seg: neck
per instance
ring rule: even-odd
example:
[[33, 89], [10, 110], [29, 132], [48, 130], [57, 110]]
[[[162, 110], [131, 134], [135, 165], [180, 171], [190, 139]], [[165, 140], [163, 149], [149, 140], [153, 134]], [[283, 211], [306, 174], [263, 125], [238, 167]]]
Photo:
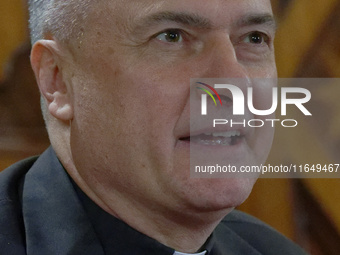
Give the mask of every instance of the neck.
[[193, 253], [198, 252], [205, 243], [213, 231], [219, 223], [232, 209], [228, 209], [216, 211], [202, 211], [197, 208], [196, 209], [187, 207], [179, 208], [164, 208], [158, 207], [153, 204], [144, 203], [130, 197], [125, 197], [117, 192], [98, 191], [94, 192], [90, 189], [88, 185], [83, 181], [79, 175], [75, 175], [71, 172], [70, 174], [77, 184], [91, 200], [92, 200], [104, 210], [127, 224], [138, 231], [177, 251], [187, 253]]
[[[153, 238], [163, 244], [176, 250], [177, 251], [187, 253], [192, 253], [200, 251], [203, 246], [216, 227], [223, 218], [230, 210], [227, 212], [211, 212], [203, 213], [199, 212], [195, 213], [191, 212], [183, 213], [187, 209], [182, 209], [184, 210], [173, 212], [168, 211], [167, 213], [161, 212], [160, 213], [148, 211], [141, 220], [137, 218], [140, 213], [136, 213], [138, 215], [131, 215], [133, 219], [137, 219], [139, 221], [131, 220], [131, 226], [143, 233]], [[124, 221], [130, 224], [129, 220], [127, 217]]]
[[177, 251], [187, 253], [192, 253], [200, 251], [200, 250], [219, 223], [232, 209], [229, 209], [221, 211], [208, 211], [204, 212], [197, 210], [191, 210], [188, 208], [177, 209], [165, 208], [154, 208], [150, 205], [144, 205], [136, 201], [130, 200], [117, 200], [110, 198], [102, 208], [112, 215], [126, 223], [138, 231]]
[[[159, 202], [145, 200], [142, 196], [137, 197], [136, 194], [127, 194], [118, 190], [113, 190], [112, 185], [109, 187], [104, 187], [100, 181], [91, 178], [91, 185], [80, 175], [75, 166], [70, 151], [59, 151], [58, 156], [70, 176], [84, 193], [93, 201], [104, 210], [115, 217], [121, 220], [138, 231], [177, 251], [185, 253], [193, 253], [200, 250], [219, 223], [233, 208], [213, 210], [198, 208], [194, 206], [190, 206], [184, 202], [172, 203], [172, 205], [163, 205]], [[57, 147], [55, 143], [54, 147]]]

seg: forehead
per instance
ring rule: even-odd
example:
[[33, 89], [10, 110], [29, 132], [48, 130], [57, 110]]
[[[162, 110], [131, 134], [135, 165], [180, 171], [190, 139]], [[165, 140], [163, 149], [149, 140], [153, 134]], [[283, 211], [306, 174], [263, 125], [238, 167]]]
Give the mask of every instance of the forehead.
[[194, 0], [117, 0], [115, 1], [100, 1], [95, 4], [93, 10], [89, 15], [89, 19], [93, 18], [93, 21], [106, 23], [115, 22], [115, 26], [120, 25], [127, 29], [135, 23], [139, 23], [147, 17], [156, 17], [157, 14], [166, 12], [171, 13], [179, 13], [183, 12], [201, 16], [216, 26], [221, 26], [234, 23], [243, 16], [261, 14], [271, 14], [272, 12], [271, 5], [269, 0]]

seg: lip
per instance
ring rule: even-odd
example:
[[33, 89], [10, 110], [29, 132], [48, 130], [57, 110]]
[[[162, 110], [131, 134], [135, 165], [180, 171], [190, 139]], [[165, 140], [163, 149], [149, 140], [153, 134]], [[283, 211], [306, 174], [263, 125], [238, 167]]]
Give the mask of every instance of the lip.
[[[214, 128], [206, 123], [196, 127], [192, 125], [191, 132], [187, 131], [177, 134], [177, 139], [175, 145], [177, 153], [182, 153], [189, 158], [190, 167], [196, 166], [224, 165], [240, 166], [247, 163], [252, 157], [252, 151], [249, 143], [253, 136], [254, 128], [250, 128], [246, 125], [239, 125], [231, 127], [228, 125], [218, 125]], [[194, 136], [199, 136], [208, 133], [235, 132], [235, 131], [239, 132], [239, 137], [229, 140], [230, 144], [204, 143], [204, 136], [202, 136], [202, 142], [197, 142], [196, 138], [191, 139]], [[228, 141], [228, 136], [225, 136], [226, 141]]]
[[[190, 159], [190, 165], [209, 165], [213, 164], [226, 165], [224, 164], [239, 165], [243, 163], [244, 159], [249, 157], [249, 148], [248, 143], [244, 135], [236, 139], [234, 143], [229, 145], [211, 144], [205, 144], [197, 142], [193, 142], [189, 140], [177, 140], [176, 147], [179, 151], [187, 153]], [[207, 131], [211, 131], [211, 129], [203, 129], [202, 131]], [[198, 131], [199, 134], [201, 131]]]
[[[204, 128], [191, 133], [191, 136], [184, 136], [177, 140], [177, 146], [189, 149], [191, 156], [196, 155], [201, 155], [197, 157], [202, 159], [209, 155], [214, 155], [218, 158], [223, 158], [227, 155], [232, 157], [237, 158], [242, 155], [246, 152], [247, 144], [246, 137], [247, 137], [245, 129], [231, 128], [218, 128], [214, 129], [210, 128]], [[204, 133], [227, 132], [230, 131], [238, 131], [240, 135], [236, 137], [228, 138], [226, 137], [220, 140], [229, 141], [229, 144], [225, 144], [221, 143], [220, 144], [214, 143], [204, 143], [204, 139], [202, 142], [197, 142], [196, 138], [192, 138], [190, 137], [203, 135]]]
[[214, 133], [231, 132], [238, 131], [240, 135], [238, 136], [243, 137], [247, 137], [250, 131], [245, 128], [232, 128], [225, 125], [223, 126], [219, 126], [214, 128], [210, 127], [198, 129], [196, 130], [192, 130], [189, 132], [179, 136], [177, 140], [184, 141], [184, 138], [193, 137], [193, 136], [197, 136], [209, 133]]
[[[210, 141], [212, 142], [204, 143], [203, 139], [202, 142], [198, 142], [197, 139], [198, 138], [190, 139], [181, 139], [177, 141], [180, 144], [188, 146], [192, 146], [193, 149], [194, 147], [201, 148], [208, 148], [215, 149], [215, 148], [219, 149], [223, 148], [223, 150], [226, 148], [235, 148], [239, 146], [241, 144], [245, 143], [245, 137], [243, 136], [237, 136], [230, 138], [228, 138], [226, 137], [219, 140], [224, 140], [229, 142], [230, 144], [217, 143], [217, 142], [213, 144], [212, 143], [213, 140]], [[215, 141], [217, 140], [219, 139], [215, 139]]]

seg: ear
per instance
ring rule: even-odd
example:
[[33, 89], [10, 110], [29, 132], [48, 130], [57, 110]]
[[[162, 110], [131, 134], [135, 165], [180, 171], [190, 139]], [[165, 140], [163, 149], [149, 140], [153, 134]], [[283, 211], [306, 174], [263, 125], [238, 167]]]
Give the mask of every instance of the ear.
[[49, 113], [57, 119], [64, 121], [70, 121], [73, 117], [73, 110], [71, 98], [71, 91], [65, 83], [60, 63], [60, 56], [61, 58], [59, 47], [55, 41], [51, 40], [39, 40], [33, 45], [31, 53], [31, 63], [41, 93], [46, 103]]

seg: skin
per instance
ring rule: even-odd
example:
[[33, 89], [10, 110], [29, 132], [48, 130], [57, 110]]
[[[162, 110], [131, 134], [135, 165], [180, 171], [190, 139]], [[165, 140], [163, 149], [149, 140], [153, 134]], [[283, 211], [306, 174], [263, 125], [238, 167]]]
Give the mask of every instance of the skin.
[[[189, 89], [190, 77], [228, 77], [248, 79], [254, 77], [276, 77], [273, 43], [275, 26], [269, 17], [273, 14], [268, 0], [178, 0], [170, 1], [140, 0], [135, 1], [102, 1], [95, 3], [79, 38], [64, 45], [51, 35], [37, 42], [32, 49], [31, 61], [42, 94], [46, 103], [48, 119], [48, 128], [52, 145], [67, 171], [83, 191], [102, 208], [141, 232], [179, 251], [186, 252], [195, 252], [201, 247], [224, 216], [248, 197], [256, 179], [192, 179], [189, 173], [189, 148], [181, 139], [190, 132]], [[260, 129], [249, 134], [240, 152], [242, 156], [229, 160], [263, 163], [271, 146], [272, 131]], [[250, 16], [268, 17], [263, 24], [250, 24], [241, 21], [248, 20]], [[266, 105], [268, 96], [264, 93], [256, 93], [255, 103]], [[256, 44], [249, 39], [255, 31], [263, 40]], [[181, 39], [170, 40], [168, 34], [163, 34], [170, 29], [178, 29], [170, 34]]]

